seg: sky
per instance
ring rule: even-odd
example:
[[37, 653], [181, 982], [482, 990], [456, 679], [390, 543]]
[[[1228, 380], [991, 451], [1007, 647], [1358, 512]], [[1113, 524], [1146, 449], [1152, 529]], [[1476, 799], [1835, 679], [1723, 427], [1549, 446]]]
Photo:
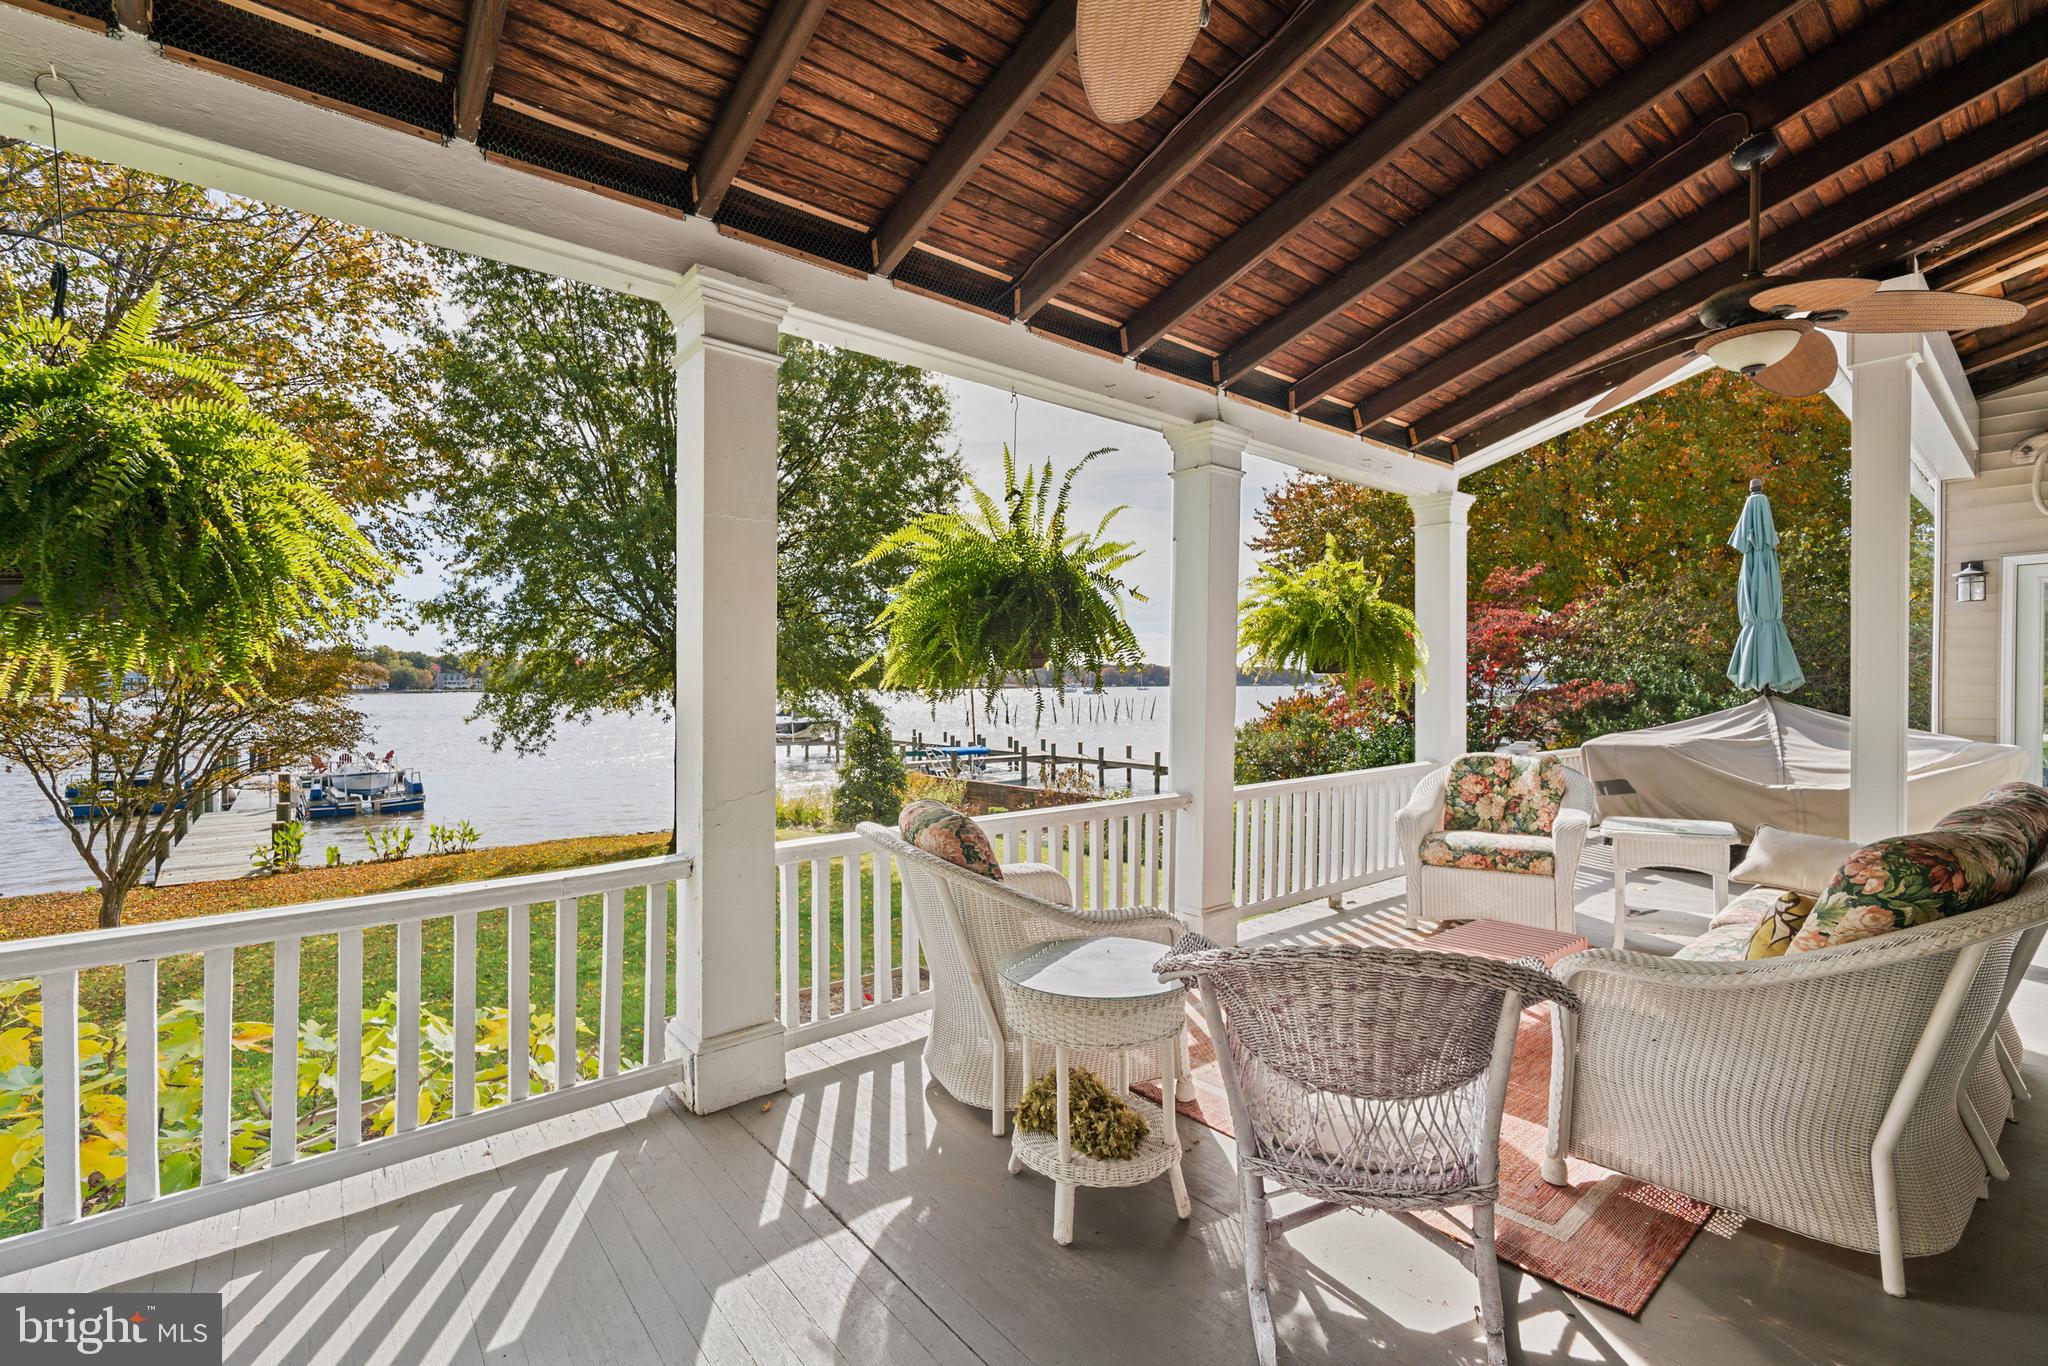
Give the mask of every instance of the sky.
[[[1002, 450], [1015, 433], [1019, 461], [1042, 464], [1050, 458], [1060, 474], [1091, 449], [1113, 448], [1090, 464], [1075, 485], [1071, 522], [1091, 529], [1111, 507], [1129, 505], [1110, 526], [1112, 537], [1136, 543], [1144, 552], [1126, 571], [1127, 580], [1147, 601], [1127, 603], [1127, 613], [1148, 661], [1166, 663], [1169, 649], [1171, 554], [1171, 453], [1164, 438], [1156, 432], [965, 381], [941, 379], [954, 398], [955, 438], [969, 476], [991, 492], [1002, 488]], [[1247, 538], [1256, 530], [1252, 515], [1268, 491], [1284, 483], [1288, 469], [1274, 462], [1247, 455], [1239, 520]], [[387, 621], [376, 638], [402, 648], [438, 651], [443, 643], [435, 631]], [[435, 594], [442, 579], [437, 565], [429, 558], [420, 572], [404, 578], [397, 587], [401, 597], [412, 601]], [[1243, 566], [1248, 577], [1252, 564], [1247, 551]]]

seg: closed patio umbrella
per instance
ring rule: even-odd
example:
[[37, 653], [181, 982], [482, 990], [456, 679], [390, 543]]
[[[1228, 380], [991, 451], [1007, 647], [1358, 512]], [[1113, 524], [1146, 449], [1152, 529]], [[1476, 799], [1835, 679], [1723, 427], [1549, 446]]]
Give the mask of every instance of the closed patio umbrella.
[[1738, 587], [1738, 605], [1741, 627], [1726, 674], [1735, 685], [1758, 691], [1790, 692], [1805, 681], [1782, 619], [1783, 591], [1776, 547], [1779, 540], [1768, 499], [1763, 495], [1761, 479], [1750, 482], [1750, 492], [1729, 543], [1744, 556]]

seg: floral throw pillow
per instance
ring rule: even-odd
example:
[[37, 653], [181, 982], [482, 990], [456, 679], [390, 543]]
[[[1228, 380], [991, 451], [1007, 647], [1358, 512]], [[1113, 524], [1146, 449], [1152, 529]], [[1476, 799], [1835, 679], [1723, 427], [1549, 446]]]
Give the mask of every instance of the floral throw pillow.
[[2048, 788], [2028, 782], [2016, 781], [1991, 789], [1977, 805], [1964, 811], [1995, 810], [2020, 827], [2028, 840], [2030, 863], [2038, 862], [2048, 850]]
[[2030, 868], [2029, 849], [2008, 821], [1988, 820], [1971, 827], [1939, 827], [1931, 832], [1893, 837], [1867, 845], [1849, 857], [1792, 940], [1789, 951], [1804, 952], [1861, 940], [1983, 907], [2013, 894]]
[[925, 799], [910, 804], [899, 815], [899, 829], [904, 840], [919, 850], [952, 863], [967, 871], [992, 880], [1002, 880], [1002, 872], [989, 839], [972, 818], [942, 802]]
[[1552, 755], [1467, 754], [1453, 761], [1447, 772], [1444, 825], [1447, 830], [1480, 830], [1506, 834], [1550, 835], [1565, 796], [1564, 765]]

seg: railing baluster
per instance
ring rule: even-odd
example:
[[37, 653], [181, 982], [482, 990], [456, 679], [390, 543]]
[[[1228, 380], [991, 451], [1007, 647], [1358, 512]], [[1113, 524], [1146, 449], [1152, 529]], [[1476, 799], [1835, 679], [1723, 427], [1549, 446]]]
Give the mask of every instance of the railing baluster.
[[797, 863], [791, 862], [780, 866], [780, 982], [781, 1016], [785, 1029], [795, 1029], [800, 1023], [798, 1008], [798, 993], [800, 966], [799, 893], [799, 873]]
[[[43, 1224], [47, 1227], [70, 1223], [81, 1218], [79, 1028], [76, 970], [45, 973], [41, 978], [44, 1155]], [[210, 1029], [206, 1041], [209, 1051], [207, 1124], [212, 1124], [211, 1096], [212, 1074], [210, 1053], [212, 1036]]]
[[832, 918], [832, 905], [830, 897], [830, 863], [824, 859], [813, 859], [810, 864], [811, 874], [809, 917], [811, 946], [810, 1021], [823, 1021], [830, 1014], [828, 996]]
[[156, 962], [146, 959], [128, 963], [125, 969], [126, 1055], [124, 1094], [127, 1130], [127, 1167], [124, 1202], [132, 1206], [155, 1199], [160, 1195], [157, 1001]]
[[337, 933], [336, 1022], [337, 1071], [336, 1076], [336, 1148], [356, 1147], [361, 1141], [363, 1101], [361, 1071], [363, 1052], [363, 930], [347, 928]]
[[896, 995], [894, 978], [896, 937], [893, 924], [894, 908], [889, 872], [889, 855], [878, 850], [869, 855], [871, 897], [874, 908], [873, 915], [874, 1003], [879, 1006], [890, 1002]]
[[[1077, 826], [1072, 820], [1061, 822], [1055, 848], [1065, 850], [1064, 866], [1069, 882], [1072, 905], [1076, 908], [1083, 907], [1085, 886], [1081, 844], [1076, 835]], [[1056, 865], [1061, 861], [1055, 858]]]
[[862, 882], [859, 851], [848, 852], [843, 858], [842, 893], [842, 910], [844, 953], [842, 966], [843, 980], [843, 1007], [845, 1011], [859, 1010], [864, 1004], [862, 931], [861, 916]]
[[668, 935], [668, 891], [666, 883], [651, 883], [644, 888], [644, 943], [645, 949], [643, 995], [643, 1066], [663, 1062], [665, 1053]]
[[522, 903], [506, 906], [507, 926], [507, 1017], [506, 1102], [511, 1103], [524, 1099], [529, 1093], [530, 1052], [529, 1047], [531, 996], [531, 906]]
[[[901, 955], [903, 980], [902, 995], [915, 995], [922, 991], [922, 972], [920, 964], [920, 938], [914, 910], [910, 902], [906, 883], [902, 893], [903, 899], [902, 924], [903, 928]], [[893, 869], [893, 856], [890, 861]]]
[[233, 948], [213, 948], [204, 952], [203, 967], [201, 1126], [201, 1183], [210, 1184], [226, 1178], [230, 1173], [233, 964]]
[[394, 1132], [408, 1132], [418, 1128], [421, 1049], [421, 965], [422, 923], [410, 918], [397, 925], [396, 1007], [397, 1011], [396, 1068], [394, 1087]]
[[600, 1076], [609, 1077], [619, 1074], [622, 1054], [625, 915], [625, 889], [609, 888], [604, 894], [603, 937], [601, 948], [600, 1013]]
[[476, 1107], [475, 1067], [477, 1050], [476, 988], [477, 982], [476, 957], [477, 911], [463, 911], [453, 917], [453, 964], [451, 1012], [452, 1088], [452, 1113], [457, 1116], [473, 1113]]
[[577, 974], [579, 899], [576, 895], [557, 898], [555, 940], [555, 1090], [565, 1090], [575, 1085], [579, 1078], [577, 1031], [578, 978]]
[[301, 940], [296, 936], [277, 939], [274, 948], [273, 983], [272, 1090], [270, 1140], [270, 1161], [272, 1166], [286, 1165], [297, 1158], [298, 1101], [299, 983]]
[[1125, 862], [1123, 851], [1130, 827], [1127, 817], [1112, 817], [1108, 822], [1110, 883], [1112, 890], [1111, 906], [1121, 907], [1129, 905], [1128, 891], [1125, 881]]
[[1090, 842], [1094, 901], [1092, 906], [1098, 910], [1107, 908], [1110, 904], [1108, 897], [1109, 888], [1108, 871], [1110, 862], [1108, 847], [1112, 822], [1107, 818], [1087, 821], [1087, 838]]

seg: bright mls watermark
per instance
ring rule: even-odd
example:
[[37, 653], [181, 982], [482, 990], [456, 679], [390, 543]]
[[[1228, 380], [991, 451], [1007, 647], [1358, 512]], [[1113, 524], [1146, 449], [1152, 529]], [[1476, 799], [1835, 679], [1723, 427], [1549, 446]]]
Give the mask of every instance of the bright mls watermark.
[[223, 1300], [219, 1293], [114, 1294], [0, 1294], [0, 1361], [9, 1366], [39, 1366], [86, 1361], [112, 1366], [219, 1366], [222, 1361]]

